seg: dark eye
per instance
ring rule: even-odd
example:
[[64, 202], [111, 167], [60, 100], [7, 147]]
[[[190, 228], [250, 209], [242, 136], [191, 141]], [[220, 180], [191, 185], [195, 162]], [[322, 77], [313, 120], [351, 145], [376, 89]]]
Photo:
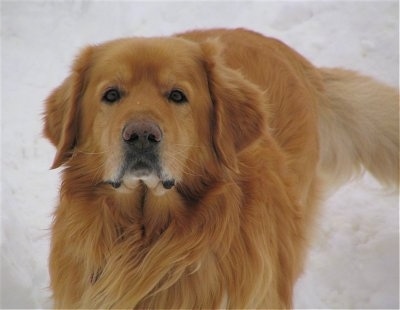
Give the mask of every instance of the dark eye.
[[103, 96], [102, 99], [105, 103], [111, 104], [116, 102], [120, 100], [122, 96], [121, 92], [119, 89], [115, 88], [111, 88], [106, 91]]
[[168, 97], [168, 101], [169, 100], [175, 103], [180, 104], [185, 103], [188, 101], [185, 95], [182, 91], [178, 90], [173, 90], [169, 93]]

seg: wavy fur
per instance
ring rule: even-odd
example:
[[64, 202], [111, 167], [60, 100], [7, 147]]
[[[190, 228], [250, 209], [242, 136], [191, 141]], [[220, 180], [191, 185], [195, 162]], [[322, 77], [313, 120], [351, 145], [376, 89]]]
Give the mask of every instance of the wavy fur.
[[[239, 29], [190, 32], [169, 38], [134, 38], [117, 40], [86, 48], [76, 59], [69, 77], [47, 98], [44, 133], [58, 149], [53, 167], [64, 166], [60, 198], [53, 221], [50, 261], [50, 274], [55, 308], [208, 308], [291, 308], [294, 284], [301, 271], [321, 191], [320, 175], [333, 183], [344, 179], [362, 164], [383, 182], [398, 183], [398, 101], [397, 92], [370, 79], [342, 70], [317, 69], [301, 56], [282, 43], [253, 32]], [[164, 134], [160, 151], [163, 172], [157, 177], [172, 176], [176, 182], [173, 188], [165, 190], [155, 178], [138, 181], [125, 174], [120, 181], [121, 188], [114, 189], [109, 182], [121, 177], [125, 155], [121, 140], [123, 125], [138, 117], [150, 118]], [[177, 85], [187, 93], [189, 103], [179, 106], [166, 100], [165, 93]], [[104, 104], [102, 92], [110, 87], [122, 89], [122, 100], [114, 104]]]

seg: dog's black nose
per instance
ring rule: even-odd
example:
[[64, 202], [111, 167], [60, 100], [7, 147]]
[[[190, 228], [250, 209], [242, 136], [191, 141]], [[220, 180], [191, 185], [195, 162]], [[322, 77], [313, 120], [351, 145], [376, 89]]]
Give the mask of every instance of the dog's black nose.
[[124, 128], [122, 132], [122, 137], [124, 142], [129, 145], [138, 150], [145, 151], [152, 148], [157, 145], [162, 141], [162, 132], [160, 128], [157, 124], [152, 121], [148, 120], [136, 120], [128, 123]]

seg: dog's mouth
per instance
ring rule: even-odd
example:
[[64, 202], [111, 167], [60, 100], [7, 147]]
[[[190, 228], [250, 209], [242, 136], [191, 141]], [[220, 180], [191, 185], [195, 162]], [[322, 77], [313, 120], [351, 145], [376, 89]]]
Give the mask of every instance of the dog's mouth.
[[172, 189], [175, 185], [176, 182], [174, 177], [173, 177], [163, 169], [158, 160], [150, 160], [147, 158], [133, 158], [135, 159], [125, 160], [125, 164], [121, 168], [116, 178], [104, 181], [114, 188], [123, 191], [130, 191], [135, 189], [140, 183], [144, 184], [157, 195], [163, 195], [168, 190]]

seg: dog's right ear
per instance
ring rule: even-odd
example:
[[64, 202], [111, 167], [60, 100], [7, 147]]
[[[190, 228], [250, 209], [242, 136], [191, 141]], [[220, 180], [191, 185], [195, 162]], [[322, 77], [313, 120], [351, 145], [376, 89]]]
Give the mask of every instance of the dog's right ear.
[[63, 83], [52, 92], [45, 102], [44, 123], [43, 133], [58, 149], [51, 168], [53, 169], [58, 167], [65, 163], [72, 155], [77, 139], [79, 124], [79, 103], [85, 88], [85, 77], [90, 66], [90, 62], [93, 51], [93, 47], [87, 47], [79, 54], [72, 67], [71, 74], [65, 79]]
[[262, 137], [266, 126], [262, 108], [263, 104], [263, 93], [258, 87], [247, 79], [237, 70], [232, 69], [225, 64], [223, 58], [221, 57], [222, 47], [218, 40], [210, 40], [202, 43], [203, 61], [208, 81], [208, 85], [213, 107], [212, 133], [212, 144], [217, 158], [227, 167], [234, 171], [238, 171], [237, 162], [237, 154], [257, 140]]

